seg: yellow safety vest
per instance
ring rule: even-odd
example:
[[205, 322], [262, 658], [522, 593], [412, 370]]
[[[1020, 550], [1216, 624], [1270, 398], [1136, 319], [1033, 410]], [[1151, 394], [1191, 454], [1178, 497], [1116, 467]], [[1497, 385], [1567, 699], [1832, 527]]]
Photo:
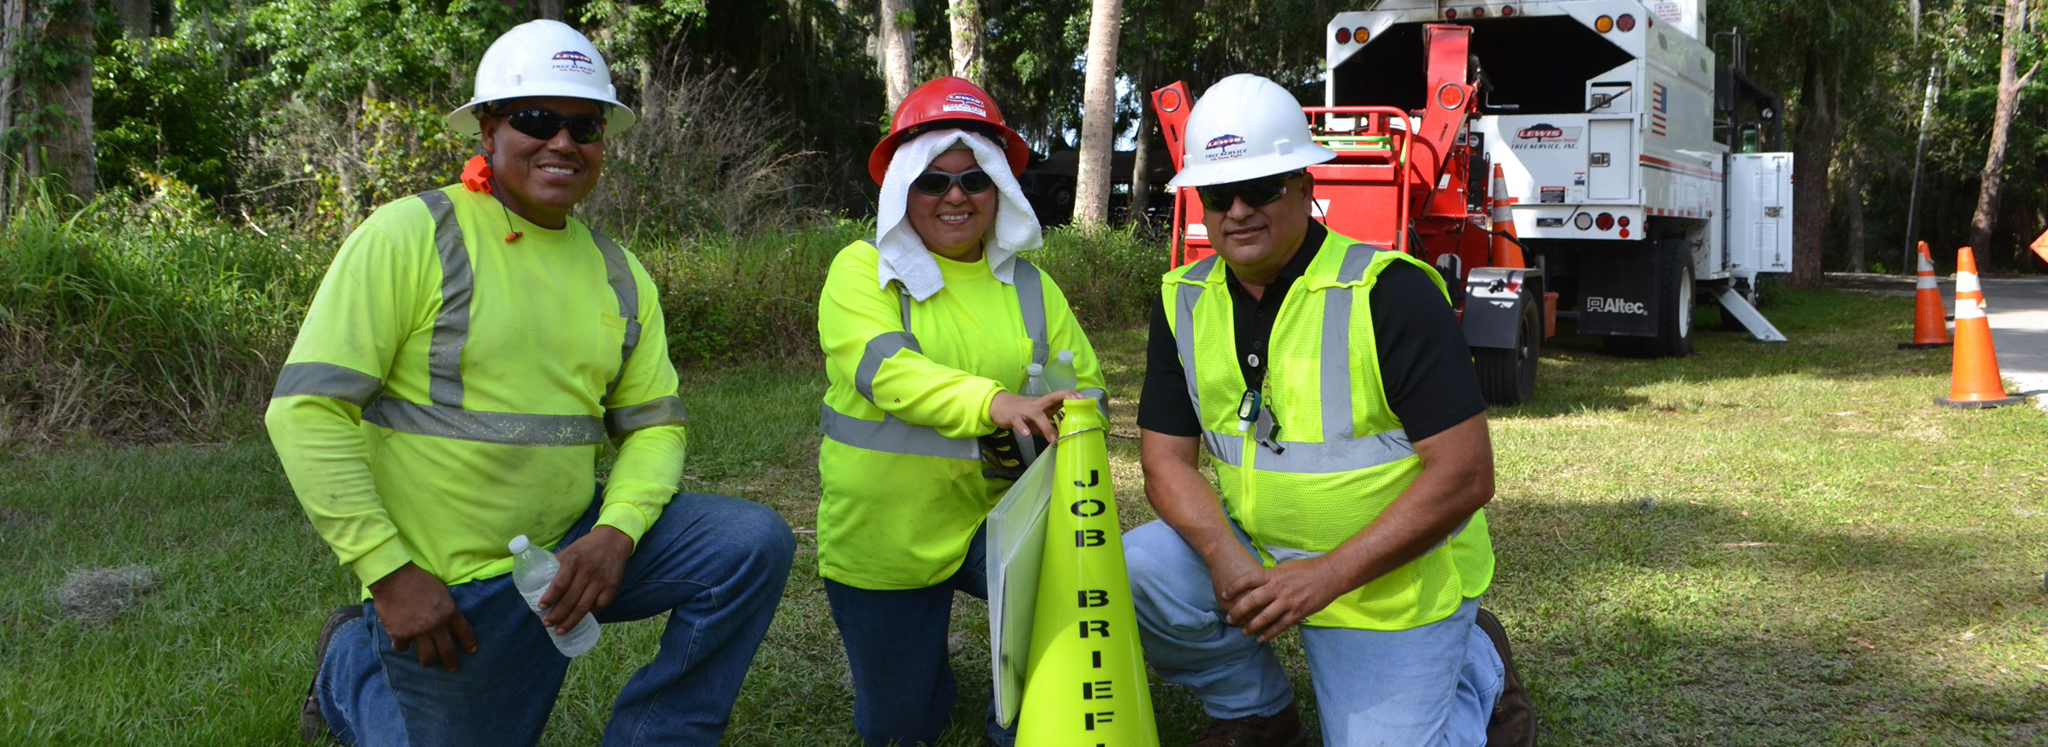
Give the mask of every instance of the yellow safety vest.
[[1026, 363], [1045, 363], [1051, 350], [1072, 349], [1081, 393], [1102, 399], [1100, 364], [1058, 286], [1022, 257], [1014, 259], [1014, 285], [996, 280], [984, 261], [965, 264], [937, 257], [948, 283], [940, 292], [920, 302], [877, 279], [878, 249], [858, 241], [836, 257], [819, 303], [819, 332], [830, 383], [822, 401], [819, 460], [822, 494], [817, 513], [820, 576], [861, 589], [919, 589], [942, 582], [961, 566], [974, 533], [1010, 483], [986, 478], [976, 437], [995, 430], [986, 413], [995, 392], [1021, 390]]
[[[1301, 279], [1290, 287], [1273, 324], [1261, 397], [1278, 426], [1270, 445], [1262, 444], [1240, 418], [1239, 407], [1248, 389], [1238, 363], [1231, 293], [1215, 257], [1177, 268], [1163, 276], [1162, 294], [1179, 356], [1217, 475], [1225, 509], [1252, 538], [1266, 564], [1324, 554], [1368, 525], [1418, 476], [1423, 465], [1388, 403], [1380, 370], [1368, 296], [1381, 271], [1398, 261], [1422, 268], [1442, 291], [1444, 282], [1431, 266], [1404, 254], [1361, 244], [1331, 231]], [[1336, 600], [1304, 621], [1311, 625], [1400, 631], [1443, 619], [1488, 587], [1494, 559], [1483, 513], [1477, 511], [1447, 542]]]

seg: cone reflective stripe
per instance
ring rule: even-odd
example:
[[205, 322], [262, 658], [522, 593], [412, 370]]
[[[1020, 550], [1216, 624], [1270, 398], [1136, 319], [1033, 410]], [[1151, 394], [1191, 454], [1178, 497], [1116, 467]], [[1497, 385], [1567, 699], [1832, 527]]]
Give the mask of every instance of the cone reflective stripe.
[[1018, 747], [1157, 747], [1158, 739], [1121, 541], [1121, 531], [1106, 450], [1106, 421], [1094, 399], [1065, 400], [1048, 522], [1017, 743]]
[[1496, 162], [1493, 167], [1491, 194], [1491, 219], [1492, 227], [1491, 262], [1498, 267], [1523, 268], [1527, 266], [1520, 247], [1516, 241], [1518, 235], [1513, 222], [1511, 206], [1514, 200], [1508, 196], [1502, 166]]
[[1918, 273], [1916, 292], [1914, 335], [1912, 341], [1898, 344], [1900, 348], [1921, 348], [1946, 347], [1950, 345], [1944, 309], [1937, 284], [1934, 266], [1926, 242], [1922, 241], [1918, 243]]
[[1953, 353], [1951, 394], [1947, 398], [1935, 397], [1936, 404], [1961, 408], [1987, 408], [2022, 402], [2025, 398], [2006, 396], [1997, 363], [1995, 347], [1985, 311], [1985, 305], [1971, 247], [1959, 249], [1956, 286], [1955, 341]]

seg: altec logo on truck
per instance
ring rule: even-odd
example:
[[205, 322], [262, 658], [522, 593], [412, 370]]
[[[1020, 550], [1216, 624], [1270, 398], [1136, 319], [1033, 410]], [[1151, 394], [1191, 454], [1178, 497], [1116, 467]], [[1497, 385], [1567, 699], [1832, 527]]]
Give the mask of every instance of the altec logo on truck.
[[[1381, 0], [1372, 10], [1340, 13], [1327, 25], [1324, 107], [1307, 107], [1318, 141], [1340, 153], [1338, 160], [1310, 168], [1330, 225], [1349, 236], [1422, 254], [1464, 290], [1461, 312], [1490, 400], [1518, 402], [1533, 383], [1535, 349], [1554, 316], [1576, 320], [1577, 332], [1604, 336], [1617, 353], [1677, 357], [1691, 352], [1695, 298], [1709, 296], [1760, 340], [1784, 339], [1753, 307], [1759, 274], [1790, 271], [1791, 153], [1746, 152], [1779, 128], [1780, 100], [1750, 83], [1741, 70], [1740, 37], [1705, 32], [1703, 0], [1534, 0], [1487, 4], [1422, 0]], [[1182, 194], [1177, 203], [1176, 263], [1206, 254], [1198, 202]], [[1527, 267], [1502, 267], [1484, 248], [1511, 215]], [[1155, 95], [1164, 125], [1175, 137], [1173, 103], [1185, 118], [1184, 94]], [[1501, 350], [1519, 377], [1525, 364], [1529, 383], [1509, 382], [1506, 369], [1488, 369]], [[1400, 179], [1373, 169], [1381, 162], [1405, 164]], [[1522, 307], [1534, 308], [1542, 326], [1531, 336]], [[1499, 191], [1490, 177], [1497, 165], [1503, 176]]]

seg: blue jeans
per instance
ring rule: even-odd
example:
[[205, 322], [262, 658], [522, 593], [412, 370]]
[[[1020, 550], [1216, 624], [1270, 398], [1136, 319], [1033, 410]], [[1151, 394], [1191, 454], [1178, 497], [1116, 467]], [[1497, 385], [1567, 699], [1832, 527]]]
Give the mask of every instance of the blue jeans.
[[[596, 617], [607, 624], [671, 613], [654, 659], [634, 673], [616, 698], [602, 744], [716, 745], [723, 734], [742, 681], [780, 599], [793, 557], [794, 539], [785, 521], [772, 508], [721, 495], [677, 494], [636, 545], [612, 603]], [[346, 745], [531, 745], [538, 742], [569, 666], [506, 575], [450, 586], [450, 593], [476, 633], [477, 654], [460, 654], [457, 672], [421, 665], [413, 651], [395, 651], [371, 603], [365, 602], [365, 615], [336, 632], [315, 681], [320, 705], [334, 735]], [[600, 505], [595, 501], [560, 544], [565, 546], [592, 530]]]
[[[847, 653], [855, 691], [855, 730], [872, 747], [896, 744], [906, 747], [935, 743], [949, 722], [958, 687], [948, 657], [948, 631], [951, 607], [956, 590], [986, 600], [985, 527], [975, 535], [961, 567], [945, 581], [932, 587], [904, 590], [866, 590], [823, 579], [828, 601]], [[998, 727], [992, 702], [986, 718], [987, 735], [998, 745], [1006, 747], [1015, 742], [1015, 730]]]
[[[1394, 745], [1399, 747], [1485, 745], [1487, 723], [1504, 682], [1503, 663], [1487, 635], [1473, 624], [1479, 601], [1472, 597], [1447, 619], [1407, 630], [1387, 631], [1300, 625], [1326, 746]], [[1168, 524], [1155, 520], [1126, 533], [1124, 543], [1140, 634], [1146, 657], [1164, 680], [1192, 688], [1211, 716], [1222, 719], [1279, 713], [1293, 700], [1291, 681], [1270, 647], [1223, 620], [1205, 563]], [[1249, 545], [1248, 537], [1238, 528], [1239, 539]]]

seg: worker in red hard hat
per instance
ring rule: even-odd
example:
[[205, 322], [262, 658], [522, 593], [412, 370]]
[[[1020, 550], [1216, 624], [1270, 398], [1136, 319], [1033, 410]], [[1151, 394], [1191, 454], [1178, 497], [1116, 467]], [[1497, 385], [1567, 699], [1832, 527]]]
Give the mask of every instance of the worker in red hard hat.
[[[471, 100], [447, 116], [453, 130], [476, 137], [479, 153], [459, 183], [393, 201], [364, 219], [337, 251], [280, 374], [264, 420], [280, 461], [316, 533], [362, 586], [355, 602], [331, 612], [315, 639], [314, 677], [299, 712], [302, 738], [356, 745], [532, 745], [539, 742], [572, 656], [551, 640], [590, 619], [611, 623], [663, 616], [659, 650], [625, 655], [644, 661], [615, 699], [602, 744], [708, 744], [720, 741], [744, 676], [780, 600], [794, 552], [794, 536], [776, 511], [728, 496], [679, 493], [688, 428], [655, 284], [632, 254], [570, 213], [600, 179], [607, 137], [633, 125], [634, 112], [617, 100], [606, 61], [587, 37], [560, 21], [536, 20], [509, 29], [482, 55]], [[513, 581], [513, 547], [528, 543], [555, 550], [559, 569], [530, 602]], [[615, 633], [596, 644], [623, 651], [633, 641]], [[603, 481], [595, 466], [613, 445], [617, 455]]]
[[[957, 689], [947, 657], [950, 608], [956, 590], [986, 599], [984, 519], [1024, 466], [1017, 439], [1044, 438], [1053, 432], [1052, 415], [1066, 397], [1103, 397], [1103, 378], [1094, 351], [1056, 283], [1021, 255], [1041, 246], [1040, 227], [1013, 174], [1025, 164], [1026, 147], [985, 92], [965, 79], [942, 76], [908, 93], [868, 164], [881, 189], [875, 237], [846, 246], [833, 262], [818, 305], [820, 340], [828, 361], [819, 462], [823, 494], [818, 509], [819, 572], [848, 655], [855, 691], [855, 728], [868, 745], [934, 743], [948, 722]], [[1071, 350], [1076, 382], [1042, 396], [1023, 397], [1028, 366], [1046, 363]], [[989, 736], [998, 746], [1013, 743], [1015, 733], [990, 721]]]

